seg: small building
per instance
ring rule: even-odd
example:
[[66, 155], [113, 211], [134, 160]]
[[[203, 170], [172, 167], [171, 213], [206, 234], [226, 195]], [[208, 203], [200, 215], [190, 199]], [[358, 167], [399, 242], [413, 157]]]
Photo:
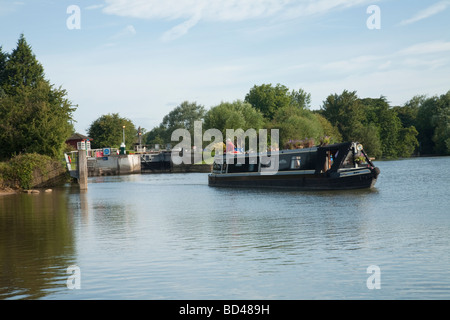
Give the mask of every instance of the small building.
[[87, 140], [92, 141], [93, 139], [91, 138], [78, 133], [74, 133], [73, 135], [66, 140], [66, 143], [70, 145], [75, 149], [77, 149], [77, 143], [80, 142]]

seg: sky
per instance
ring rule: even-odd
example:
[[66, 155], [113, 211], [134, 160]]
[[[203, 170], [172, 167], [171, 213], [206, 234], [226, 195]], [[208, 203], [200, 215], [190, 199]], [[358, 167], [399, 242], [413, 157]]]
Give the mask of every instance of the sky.
[[12, 1], [0, 0], [0, 44], [5, 52], [12, 52], [22, 33], [45, 71], [46, 77], [56, 87], [61, 87], [67, 91], [67, 98], [78, 108], [74, 114], [76, 131], [85, 135], [92, 121], [105, 114], [116, 113], [148, 131], [160, 124], [164, 116], [184, 101], [195, 102], [208, 109], [221, 103], [243, 100], [253, 86], [264, 84], [283, 84], [291, 90], [302, 89], [311, 94], [311, 109], [320, 109], [327, 96], [347, 90], [356, 92], [360, 98], [385, 96], [392, 106], [402, 105], [417, 95], [436, 96], [450, 91], [450, 0], [345, 0], [121, 0], [44, 0], [24, 0]]

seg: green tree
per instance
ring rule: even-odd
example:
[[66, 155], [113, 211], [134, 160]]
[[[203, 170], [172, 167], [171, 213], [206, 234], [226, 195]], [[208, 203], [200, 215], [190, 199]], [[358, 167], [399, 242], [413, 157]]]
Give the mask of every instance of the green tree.
[[334, 126], [336, 126], [341, 134], [344, 141], [351, 141], [358, 140], [358, 133], [360, 133], [362, 128], [362, 123], [365, 119], [364, 108], [355, 91], [351, 92], [344, 90], [340, 95], [336, 94], [328, 96], [321, 108], [321, 114]]
[[419, 150], [420, 154], [434, 154], [435, 150], [435, 142], [433, 141], [433, 137], [435, 134], [435, 125], [436, 127], [435, 115], [439, 114], [439, 98], [435, 96], [427, 98], [422, 96], [418, 101], [419, 105], [419, 109], [417, 115], [416, 123], [416, 127], [418, 132]]
[[436, 114], [432, 116], [432, 123], [435, 127], [434, 132], [432, 139], [435, 145], [434, 148], [434, 153], [437, 154], [450, 155], [450, 90], [445, 94], [440, 96], [437, 102], [438, 105]]
[[144, 139], [145, 143], [149, 145], [157, 144], [164, 145], [164, 144], [170, 142], [167, 139], [166, 129], [162, 126], [161, 125], [156, 127], [155, 127], [151, 130], [145, 134]]
[[245, 98], [245, 102], [249, 103], [263, 114], [266, 119], [272, 120], [274, 117], [277, 110], [281, 108], [285, 107], [293, 103], [293, 99], [289, 93], [289, 89], [285, 85], [277, 84], [275, 87], [270, 84], [263, 84], [258, 86], [256, 84], [249, 92]]
[[123, 134], [125, 130], [125, 144], [128, 150], [132, 149], [137, 140], [137, 130], [132, 121], [124, 117], [120, 117], [118, 113], [114, 113], [110, 114], [104, 115], [93, 121], [88, 130], [88, 135], [93, 139], [91, 146], [94, 148], [112, 147], [119, 148], [123, 141]]
[[414, 154], [414, 153], [416, 149], [419, 145], [417, 138], [418, 134], [418, 132], [414, 126], [411, 126], [406, 128], [404, 127], [400, 129], [398, 134], [399, 140], [397, 154], [400, 157], [409, 157]]
[[203, 118], [206, 112], [204, 107], [195, 103], [191, 103], [187, 101], [184, 101], [177, 107], [170, 112], [164, 117], [161, 125], [172, 133], [172, 131], [179, 128], [183, 128], [189, 130], [189, 131], [193, 130], [195, 121], [201, 121]]
[[300, 109], [309, 109], [311, 105], [311, 94], [306, 92], [302, 89], [297, 90], [299, 91], [294, 90], [290, 93], [291, 99], [291, 104], [299, 108]]
[[325, 136], [326, 136], [330, 138], [330, 143], [335, 143], [342, 142], [342, 137], [337, 127], [333, 126], [330, 121], [329, 121], [322, 115], [320, 113], [314, 112], [315, 117], [317, 118], [323, 130], [324, 137]]
[[204, 130], [215, 128], [222, 132], [223, 136], [225, 137], [227, 129], [242, 129], [245, 131], [249, 129], [254, 129], [257, 131], [262, 128], [263, 128], [265, 121], [264, 117], [261, 112], [252, 107], [253, 106], [248, 103], [238, 100], [231, 103], [223, 102], [207, 111], [204, 122]]
[[165, 116], [164, 116], [163, 120], [159, 126], [152, 129], [147, 135], [146, 140], [147, 144], [153, 144], [157, 143], [160, 144], [171, 143], [171, 137], [174, 130], [179, 129], [187, 129], [190, 133], [192, 138], [194, 131], [194, 121], [202, 121], [206, 112], [205, 107], [194, 102], [183, 101], [180, 105], [176, 107]]
[[0, 97], [4, 94], [3, 85], [6, 79], [6, 62], [7, 64], [8, 55], [2, 51], [2, 46], [0, 46]]
[[44, 77], [43, 67], [36, 59], [22, 34], [16, 47], [9, 56], [2, 53], [0, 58], [2, 67], [0, 71], [1, 80], [0, 105], [0, 140], [2, 147], [0, 151], [0, 157], [7, 158], [19, 153], [37, 153], [54, 157], [60, 156], [65, 147], [65, 141], [73, 129], [71, 122], [75, 108], [67, 98], [67, 92], [60, 88], [56, 89]]
[[426, 97], [422, 95], [423, 96], [416, 96], [402, 106], [397, 106], [392, 108], [396, 111], [402, 125], [402, 127], [407, 128], [412, 126], [417, 127], [417, 119], [419, 110], [421, 105], [426, 99]]
[[45, 81], [44, 68], [38, 61], [32, 51], [31, 47], [27, 42], [23, 34], [22, 34], [19, 39], [16, 47], [8, 57], [7, 63], [5, 65], [4, 78], [2, 86], [7, 94], [12, 94], [19, 93], [21, 89], [25, 87], [32, 88], [36, 88], [41, 81]]
[[271, 124], [272, 127], [279, 129], [280, 139], [280, 146], [284, 147], [292, 140], [298, 140], [313, 139], [316, 144], [326, 135], [323, 125], [324, 121], [312, 112], [308, 110], [302, 110], [292, 104], [277, 111]]
[[379, 128], [373, 123], [371, 123], [361, 127], [357, 133], [358, 138], [357, 140], [363, 145], [364, 149], [370, 157], [381, 158], [383, 153], [382, 147], [382, 143], [380, 137]]
[[[363, 106], [366, 119], [363, 122], [363, 126], [367, 126], [371, 124], [375, 125], [378, 129], [381, 144], [382, 156], [386, 158], [395, 158], [399, 156], [400, 145], [407, 142], [399, 140], [399, 133], [402, 127], [400, 118], [398, 117], [395, 109], [391, 108], [387, 100], [384, 96], [375, 99], [371, 98], [360, 99]], [[405, 146], [404, 149], [408, 149], [412, 146]], [[408, 132], [413, 133], [413, 130]]]

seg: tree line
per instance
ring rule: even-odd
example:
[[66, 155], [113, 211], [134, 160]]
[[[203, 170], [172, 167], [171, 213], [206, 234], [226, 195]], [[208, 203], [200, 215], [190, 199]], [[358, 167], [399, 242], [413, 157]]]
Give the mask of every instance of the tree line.
[[[298, 147], [304, 142], [320, 144], [354, 141], [361, 142], [370, 155], [377, 158], [396, 158], [414, 155], [450, 155], [450, 91], [439, 96], [430, 97], [418, 95], [400, 106], [392, 106], [384, 95], [378, 98], [360, 98], [355, 91], [345, 90], [341, 93], [329, 94], [318, 110], [311, 110], [311, 94], [302, 89], [292, 90], [281, 84], [262, 84], [253, 86], [243, 98], [230, 102], [222, 102], [208, 109], [195, 102], [184, 101], [164, 116], [160, 124], [145, 134], [144, 128], [136, 128], [132, 121], [116, 113], [104, 115], [93, 121], [88, 130], [94, 148], [117, 147], [121, 144], [124, 130], [128, 149], [137, 142], [138, 134], [142, 134], [142, 142], [149, 145], [175, 143], [171, 139], [172, 131], [181, 128], [189, 130], [193, 136], [194, 121], [202, 121], [203, 130], [215, 128], [225, 133], [227, 129], [279, 129], [280, 138], [279, 149]], [[67, 147], [65, 141], [74, 132], [73, 115], [76, 108], [67, 97], [67, 93], [62, 87], [57, 88], [46, 79], [42, 65], [38, 61], [22, 34], [11, 53], [4, 53], [0, 45], [0, 159], [8, 159], [16, 155], [26, 153], [37, 153], [59, 158]]]
[[145, 135], [146, 144], [163, 144], [172, 143], [171, 134], [175, 129], [182, 128], [189, 130], [193, 135], [194, 121], [203, 121], [203, 130], [214, 128], [224, 133], [226, 129], [279, 129], [280, 139], [280, 148], [298, 147], [302, 142], [313, 141], [317, 144], [357, 141], [363, 144], [367, 152], [373, 157], [391, 159], [416, 155], [450, 155], [450, 91], [443, 95], [434, 97], [416, 96], [401, 106], [391, 106], [386, 97], [372, 98], [359, 98], [356, 91], [345, 90], [339, 94], [330, 94], [325, 100], [319, 110], [311, 110], [311, 95], [302, 89], [292, 90], [283, 85], [262, 84], [252, 87], [243, 99], [232, 102], [222, 102], [208, 110], [195, 102], [185, 101], [168, 113], [160, 124]]

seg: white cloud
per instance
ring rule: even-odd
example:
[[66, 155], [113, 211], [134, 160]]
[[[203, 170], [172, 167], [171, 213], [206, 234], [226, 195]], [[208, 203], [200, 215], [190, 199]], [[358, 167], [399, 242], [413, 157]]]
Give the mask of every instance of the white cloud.
[[25, 3], [20, 1], [8, 2], [2, 2], [4, 1], [0, 2], [0, 16], [7, 15], [13, 12], [14, 12], [20, 7], [25, 5]]
[[450, 5], [450, 1], [441, 1], [419, 12], [409, 19], [404, 20], [399, 24], [402, 25], [406, 25], [411, 24], [430, 17], [439, 13], [447, 9]]
[[97, 5], [91, 5], [84, 8], [87, 10], [93, 10], [98, 9], [104, 7], [104, 5], [103, 4], [99, 4]]
[[199, 14], [194, 16], [190, 19], [174, 27], [168, 31], [163, 34], [162, 39], [163, 41], [168, 42], [166, 41], [171, 41], [182, 36], [188, 32], [190, 28], [191, 28], [197, 24], [200, 19], [200, 15]]
[[448, 51], [450, 51], [450, 42], [440, 41], [430, 41], [432, 42], [427, 42], [416, 44], [399, 51], [398, 53], [402, 55], [414, 55], [429, 54], [440, 53]]
[[347, 8], [365, 3], [377, 1], [377, 0], [286, 0], [173, 0], [105, 0], [106, 6], [102, 9], [105, 14], [144, 19], [185, 20], [183, 23], [177, 25], [163, 35], [163, 40], [172, 40], [185, 34], [201, 20], [210, 21], [240, 21], [272, 17], [278, 17], [281, 19], [289, 19], [316, 14], [321, 14], [341, 8]]
[[132, 36], [136, 34], [136, 31], [133, 25], [128, 25], [119, 32], [112, 37], [113, 39], [124, 38], [122, 37]]

